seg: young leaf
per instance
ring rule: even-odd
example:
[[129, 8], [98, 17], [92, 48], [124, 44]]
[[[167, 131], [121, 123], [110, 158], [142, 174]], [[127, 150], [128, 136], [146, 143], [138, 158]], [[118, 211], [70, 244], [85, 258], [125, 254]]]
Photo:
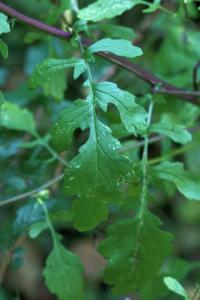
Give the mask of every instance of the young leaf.
[[157, 274], [165, 257], [171, 253], [171, 235], [159, 228], [161, 224], [160, 220], [145, 209], [142, 216], [138, 213], [135, 218], [128, 219], [119, 221], [117, 224], [111, 225], [108, 229], [108, 237], [100, 244], [99, 251], [104, 257], [108, 259], [108, 264], [105, 270], [104, 275], [105, 281], [113, 286], [113, 291], [118, 294], [127, 294], [133, 292], [138, 289], [142, 288], [150, 282]]
[[8, 18], [5, 14], [1, 13], [0, 14], [0, 36], [2, 33], [6, 33], [10, 32], [10, 26], [7, 20]]
[[66, 150], [70, 145], [72, 140], [73, 132], [74, 134], [75, 129], [80, 128], [83, 130], [89, 126], [90, 108], [90, 106], [88, 102], [84, 100], [76, 100], [74, 103], [74, 107], [66, 109], [61, 113], [57, 122], [55, 123], [51, 132], [52, 136], [52, 144], [55, 149], [59, 152]]
[[185, 144], [191, 141], [192, 137], [190, 133], [188, 132], [184, 126], [176, 124], [173, 124], [172, 122], [165, 120], [162, 121], [151, 125], [149, 129], [149, 132], [152, 133], [156, 133], [167, 136], [173, 140], [173, 141], [181, 144]]
[[173, 182], [181, 194], [182, 194], [187, 198], [191, 200], [200, 200], [200, 179], [197, 175], [184, 170], [183, 168], [183, 164], [178, 162], [174, 163], [168, 162], [164, 162], [152, 168], [150, 171], [153, 176], [161, 179]]
[[129, 161], [118, 153], [117, 151], [120, 147], [120, 143], [111, 135], [111, 130], [95, 117], [94, 123], [90, 128], [90, 135], [88, 141], [81, 147], [78, 155], [70, 163], [71, 167], [66, 171], [65, 178], [65, 190], [67, 194], [77, 195], [78, 199], [74, 203], [73, 209], [74, 211], [74, 218], [73, 216], [74, 225], [78, 230], [83, 231], [88, 230], [96, 226], [97, 224], [106, 219], [108, 212], [107, 205], [121, 199], [120, 186], [121, 180], [126, 176], [130, 169]]
[[26, 109], [18, 107], [18, 106], [9, 102], [4, 102], [2, 105], [1, 109], [0, 120], [0, 126], [10, 129], [18, 130], [23, 131], [29, 132], [30, 134], [35, 135], [36, 131], [34, 119], [32, 113]]
[[92, 53], [104, 51], [106, 52], [110, 52], [116, 55], [120, 56], [124, 56], [130, 58], [134, 58], [143, 54], [141, 48], [134, 46], [131, 41], [126, 40], [122, 39], [114, 39], [106, 38], [101, 40], [100, 40], [93, 44], [87, 49], [87, 53]]
[[45, 280], [47, 286], [50, 291], [57, 296], [59, 300], [74, 299], [79, 300], [83, 300], [83, 290], [82, 271], [82, 267], [78, 257], [63, 247], [64, 246], [60, 243], [60, 239], [56, 234], [56, 238], [54, 238], [54, 244], [53, 249], [46, 261], [46, 266], [43, 273]]
[[124, 1], [118, 0], [98, 0], [91, 4], [87, 7], [80, 10], [78, 14], [78, 17], [85, 20], [97, 22], [106, 18], [112, 18], [119, 15], [128, 10], [129, 10], [136, 5], [141, 3], [144, 1], [138, 0], [122, 0]]
[[115, 83], [107, 82], [102, 82], [94, 85], [93, 87], [94, 95], [98, 104], [102, 110], [106, 111], [108, 103], [114, 104], [117, 108], [120, 114], [121, 119], [124, 125], [128, 131], [135, 134], [139, 133], [143, 133], [147, 126], [146, 123], [147, 114], [143, 107], [135, 103], [135, 98], [133, 95], [126, 91], [119, 89]]
[[0, 40], [0, 52], [4, 58], [7, 58], [8, 56], [8, 47], [6, 43], [1, 39]]
[[45, 86], [45, 85], [49, 79], [50, 80], [55, 73], [70, 67], [74, 67], [76, 65], [83, 69], [84, 61], [81, 59], [71, 58], [73, 59], [47, 59], [45, 60], [41, 63], [37, 65], [29, 81], [30, 86], [31, 88], [35, 88], [39, 86]]
[[165, 285], [169, 288], [168, 289], [179, 295], [184, 296], [182, 297], [186, 300], [189, 300], [189, 297], [186, 291], [180, 283], [175, 279], [171, 277], [165, 277], [164, 280]]

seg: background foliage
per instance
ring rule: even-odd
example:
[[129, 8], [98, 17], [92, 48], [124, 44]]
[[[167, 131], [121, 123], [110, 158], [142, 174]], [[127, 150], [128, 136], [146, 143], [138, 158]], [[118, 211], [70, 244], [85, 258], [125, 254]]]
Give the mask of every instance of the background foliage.
[[[48, 0], [16, 1], [8, 0], [5, 4], [46, 24], [72, 32], [72, 37], [65, 40], [35, 29], [0, 12], [0, 108], [0, 164], [1, 168], [0, 199], [0, 299], [59, 299], [63, 300], [100, 299], [110, 300], [115, 299], [170, 300], [181, 298], [193, 300], [200, 299], [199, 277], [200, 175], [199, 97], [193, 96], [199, 87], [200, 32], [199, 1], [172, 1], [108, 0], [88, 1]], [[103, 50], [109, 59], [114, 54], [121, 58], [122, 66], [125, 57], [160, 78], [158, 84], [146, 82], [144, 70], [139, 76], [95, 54]], [[164, 89], [161, 79], [185, 91], [176, 95], [172, 88]]]

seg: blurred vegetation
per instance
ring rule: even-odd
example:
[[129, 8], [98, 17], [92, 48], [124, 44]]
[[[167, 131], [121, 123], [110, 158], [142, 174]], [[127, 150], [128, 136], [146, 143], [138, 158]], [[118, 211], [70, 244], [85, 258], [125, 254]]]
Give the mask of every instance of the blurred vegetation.
[[[168, 12], [157, 10], [150, 14], [143, 13], [144, 6], [139, 5], [112, 20], [104, 20], [96, 24], [89, 23], [90, 34], [98, 40], [102, 37], [127, 38], [143, 49], [144, 55], [133, 61], [161, 78], [179, 87], [189, 90], [193, 89], [193, 70], [200, 57], [200, 32], [199, 1], [188, 3], [173, 0], [161, 2]], [[38, 132], [49, 146], [49, 130], [62, 110], [71, 106], [74, 100], [86, 95], [81, 83], [84, 78], [73, 81], [71, 69], [57, 75], [44, 90], [40, 88], [33, 90], [29, 88], [28, 79], [37, 64], [47, 57], [60, 58], [70, 58], [73, 52], [70, 43], [40, 32], [13, 19], [13, 28], [9, 34], [4, 34], [3, 39], [9, 47], [9, 59], [0, 58], [0, 88], [6, 100], [22, 108], [27, 108], [33, 113]], [[51, 249], [51, 238], [46, 231], [35, 240], [29, 239], [28, 232], [30, 226], [44, 218], [42, 209], [35, 206], [35, 196], [33, 195], [11, 205], [0, 207], [0, 280], [2, 284], [0, 291], [0, 300], [20, 299], [33, 300], [45, 300], [56, 299], [46, 288], [41, 274], [45, 260]], [[159, 182], [150, 190], [152, 194], [150, 204], [151, 208], [162, 220], [168, 230], [174, 234], [174, 257], [165, 263], [162, 270], [164, 276], [168, 274], [182, 282], [190, 295], [194, 295], [199, 283], [200, 240], [199, 236], [200, 220], [200, 204], [196, 201], [187, 201], [176, 192], [173, 184]], [[33, 142], [31, 134], [1, 127], [0, 133], [0, 202], [38, 187], [64, 172], [64, 167], [61, 161], [44, 146]], [[109, 287], [102, 282], [101, 273], [106, 261], [96, 252], [96, 245], [104, 238], [106, 226], [121, 216], [126, 216], [127, 212], [111, 206], [109, 219], [90, 232], [79, 233], [72, 227], [69, 210], [73, 200], [63, 194], [63, 181], [58, 181], [49, 188], [49, 195], [45, 202], [56, 229], [63, 237], [63, 244], [79, 255], [84, 266], [84, 276], [86, 288], [86, 299], [104, 300], [121, 299], [121, 297], [113, 296]], [[184, 162], [187, 169], [199, 175], [200, 165], [200, 132], [194, 129], [192, 141], [185, 146], [180, 146], [166, 138], [150, 145], [149, 150], [150, 162], [167, 160]], [[110, 80], [137, 96], [137, 101], [146, 104], [146, 94], [151, 93], [151, 86], [136, 76], [104, 59], [96, 57], [92, 69], [93, 79], [98, 80]], [[171, 95], [155, 95], [157, 105], [154, 111], [153, 120], [159, 121], [161, 115], [167, 115], [169, 119], [190, 128], [197, 128], [199, 124], [200, 108]], [[27, 15], [63, 29], [65, 25], [59, 9], [59, 1], [43, 0], [7, 0], [5, 3]], [[107, 121], [115, 136], [119, 138], [125, 148], [131, 146], [127, 154], [135, 163], [141, 159], [141, 147], [136, 145], [141, 140], [127, 134], [120, 122], [118, 112], [111, 106], [106, 114]], [[133, 295], [133, 299], [153, 300], [178, 299], [178, 296], [169, 292], [159, 278], [138, 294]], [[85, 142], [89, 132], [77, 130], [71, 149], [61, 153], [61, 158], [69, 160], [75, 155], [79, 146]], [[136, 187], [130, 186], [127, 192], [131, 200], [139, 196]], [[65, 17], [70, 27], [75, 19], [75, 12], [67, 11]], [[80, 7], [84, 7], [94, 1], [79, 0]], [[129, 28], [125, 30], [112, 26], [125, 26]], [[133, 205], [130, 200], [129, 206], [134, 209]]]

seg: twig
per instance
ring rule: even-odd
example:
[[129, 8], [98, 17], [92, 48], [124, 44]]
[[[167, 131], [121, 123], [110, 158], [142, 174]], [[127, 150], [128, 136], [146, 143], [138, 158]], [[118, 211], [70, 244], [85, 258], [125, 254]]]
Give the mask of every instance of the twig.
[[64, 173], [63, 173], [58, 176], [47, 182], [41, 186], [34, 189], [28, 192], [15, 196], [0, 202], [0, 207], [16, 202], [32, 196], [37, 193], [44, 189], [49, 187], [51, 186], [62, 179], [64, 175]]
[[72, 33], [71, 32], [67, 32], [48, 25], [41, 22], [35, 19], [31, 18], [12, 8], [0, 2], [0, 10], [8, 15], [17, 19], [23, 23], [24, 23], [40, 30], [49, 34], [66, 40], [67, 39], [69, 39], [72, 35]]
[[[156, 76], [150, 72], [135, 64], [124, 58], [122, 58], [113, 54], [103, 53], [105, 52], [100, 52], [96, 54], [104, 58], [113, 62], [127, 70], [133, 73], [144, 80], [154, 86], [160, 85], [161, 89], [158, 91], [159, 93], [172, 94], [179, 96], [182, 100], [189, 101], [195, 104], [200, 105], [200, 101], [198, 101], [198, 97], [200, 97], [200, 92], [196, 92], [184, 90], [170, 84]], [[5, 13], [10, 16], [16, 18], [21, 22], [27, 24], [44, 32], [62, 39], [67, 40], [72, 37], [72, 33], [61, 30], [51, 26], [45, 24], [39, 21], [29, 17], [6, 5], [0, 2], [0, 11]], [[89, 46], [92, 42], [87, 39], [82, 39], [82, 43], [86, 46]]]

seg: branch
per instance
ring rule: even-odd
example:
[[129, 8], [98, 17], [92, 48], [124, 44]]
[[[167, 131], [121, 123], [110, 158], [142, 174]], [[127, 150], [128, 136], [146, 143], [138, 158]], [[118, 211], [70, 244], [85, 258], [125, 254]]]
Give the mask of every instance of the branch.
[[4, 4], [0, 1], [0, 11], [4, 13], [5, 13], [11, 17], [18, 19], [21, 22], [31, 26], [49, 34], [60, 38], [65, 40], [68, 39], [72, 36], [71, 32], [66, 32], [62, 30], [56, 28], [43, 23], [35, 19], [29, 17], [6, 5]]
[[[179, 96], [183, 100], [188, 102], [189, 101], [197, 105], [200, 105], [200, 102], [198, 98], [200, 98], [200, 92], [190, 91], [178, 88], [175, 86], [170, 84], [156, 76], [150, 72], [135, 64], [124, 58], [122, 58], [113, 54], [109, 54], [104, 52], [99, 52], [98, 55], [102, 57], [115, 63], [125, 69], [133, 73], [148, 83], [154, 86], [160, 85], [160, 89], [157, 90], [157, 92], [166, 94], [170, 94]], [[73, 36], [71, 32], [67, 32], [45, 24], [39, 21], [29, 17], [23, 14], [4, 4], [0, 0], [0, 11], [12, 17], [16, 18], [23, 23], [27, 24], [31, 26], [49, 34], [65, 40], [69, 39]], [[87, 39], [83, 39], [82, 41], [85, 46], [89, 46], [92, 42]]]

